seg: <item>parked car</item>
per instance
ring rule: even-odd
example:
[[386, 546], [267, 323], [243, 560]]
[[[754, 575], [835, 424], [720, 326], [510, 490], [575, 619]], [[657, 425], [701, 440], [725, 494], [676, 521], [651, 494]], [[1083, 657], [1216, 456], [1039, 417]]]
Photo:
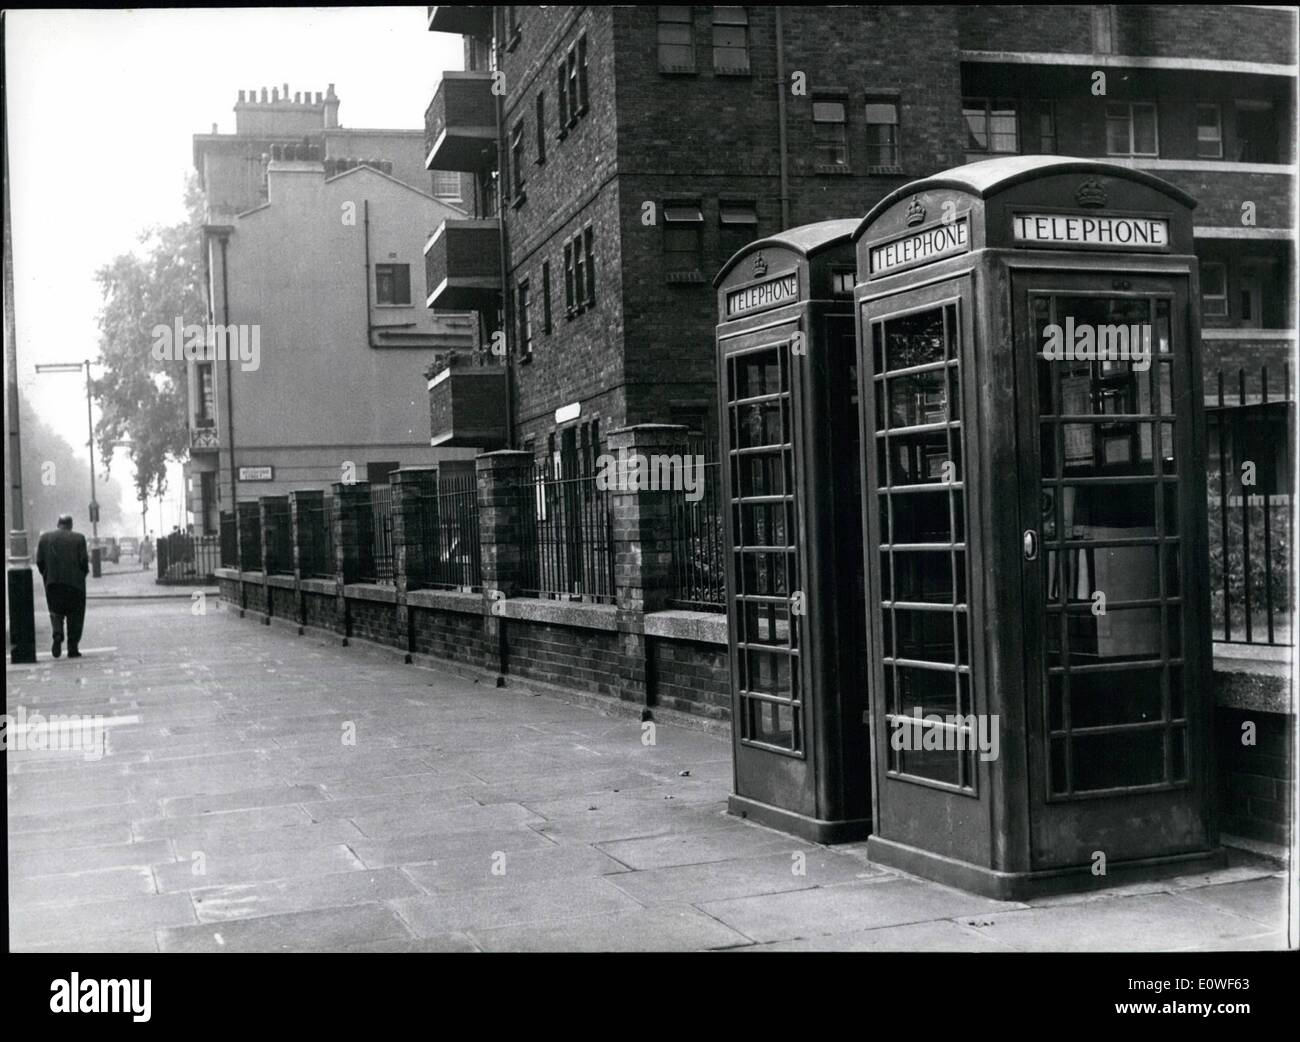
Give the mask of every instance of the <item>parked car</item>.
[[139, 539], [136, 537], [123, 537], [118, 540], [121, 555], [130, 555], [138, 558], [139, 554]]

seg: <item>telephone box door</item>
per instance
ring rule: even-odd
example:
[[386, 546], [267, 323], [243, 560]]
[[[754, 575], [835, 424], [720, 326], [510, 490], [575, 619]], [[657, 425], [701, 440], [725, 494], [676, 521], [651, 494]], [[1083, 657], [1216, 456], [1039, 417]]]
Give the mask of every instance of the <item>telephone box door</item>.
[[1013, 317], [1017, 350], [1017, 411], [1022, 559], [1032, 868], [1049, 869], [1096, 863], [1098, 852], [1123, 851], [1125, 860], [1206, 847], [1205, 741], [1204, 642], [1198, 628], [1200, 581], [1193, 566], [1202, 552], [1196, 497], [1204, 501], [1204, 466], [1192, 401], [1199, 389], [1189, 344], [1186, 277], [1096, 275], [1045, 271], [1012, 273]]

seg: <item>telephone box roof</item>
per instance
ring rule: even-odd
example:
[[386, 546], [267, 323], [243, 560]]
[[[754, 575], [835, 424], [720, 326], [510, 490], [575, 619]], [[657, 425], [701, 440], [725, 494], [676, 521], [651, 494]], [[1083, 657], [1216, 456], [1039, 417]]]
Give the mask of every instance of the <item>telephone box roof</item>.
[[878, 216], [900, 200], [923, 191], [938, 189], [957, 189], [985, 200], [1023, 182], [1050, 175], [1074, 173], [1101, 175], [1129, 180], [1153, 188], [1188, 208], [1196, 207], [1195, 199], [1176, 186], [1147, 172], [1097, 160], [1064, 156], [1038, 155], [1020, 155], [980, 161], [944, 171], [930, 177], [914, 181], [895, 190], [881, 200], [862, 218], [853, 234], [858, 239]]
[[788, 249], [802, 256], [807, 257], [825, 248], [850, 240], [858, 223], [858, 219], [837, 219], [807, 224], [788, 229], [771, 236], [749, 243], [730, 258], [723, 266], [713, 281], [715, 287], [720, 286], [722, 281], [741, 258], [760, 248], [774, 247]]

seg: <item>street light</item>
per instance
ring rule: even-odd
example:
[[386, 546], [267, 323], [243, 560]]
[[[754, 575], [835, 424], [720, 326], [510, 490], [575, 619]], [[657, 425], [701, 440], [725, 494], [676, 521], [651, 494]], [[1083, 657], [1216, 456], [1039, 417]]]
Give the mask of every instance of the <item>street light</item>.
[[86, 396], [89, 439], [91, 498], [89, 513], [92, 527], [92, 575], [97, 578], [101, 575], [100, 565], [101, 561], [97, 530], [99, 515], [99, 506], [96, 495], [94, 459], [94, 433], [92, 407], [90, 360], [86, 359], [83, 363], [60, 363], [38, 364], [34, 367], [37, 373], [61, 373], [80, 372], [84, 366], [86, 382]]

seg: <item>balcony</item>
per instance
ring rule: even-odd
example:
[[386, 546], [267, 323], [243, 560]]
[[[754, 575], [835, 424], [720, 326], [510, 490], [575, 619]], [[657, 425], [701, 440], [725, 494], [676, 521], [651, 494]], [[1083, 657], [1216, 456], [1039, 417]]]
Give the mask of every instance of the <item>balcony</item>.
[[495, 167], [497, 158], [496, 101], [491, 92], [493, 74], [486, 72], [465, 72], [452, 71], [444, 73], [425, 115], [426, 168], [432, 170], [474, 172]]
[[425, 247], [427, 307], [443, 310], [495, 311], [500, 305], [501, 284], [499, 227], [498, 220], [448, 219], [434, 232]]
[[192, 452], [215, 452], [220, 450], [220, 440], [218, 430], [214, 423], [208, 422], [205, 426], [203, 421], [195, 421], [194, 425], [190, 427], [190, 447]]
[[480, 37], [490, 36], [492, 31], [493, 14], [492, 5], [441, 5], [427, 7], [427, 30]]
[[481, 352], [454, 352], [427, 370], [432, 446], [471, 447], [489, 451], [506, 447], [507, 407], [507, 371], [503, 365], [489, 363], [491, 356]]

